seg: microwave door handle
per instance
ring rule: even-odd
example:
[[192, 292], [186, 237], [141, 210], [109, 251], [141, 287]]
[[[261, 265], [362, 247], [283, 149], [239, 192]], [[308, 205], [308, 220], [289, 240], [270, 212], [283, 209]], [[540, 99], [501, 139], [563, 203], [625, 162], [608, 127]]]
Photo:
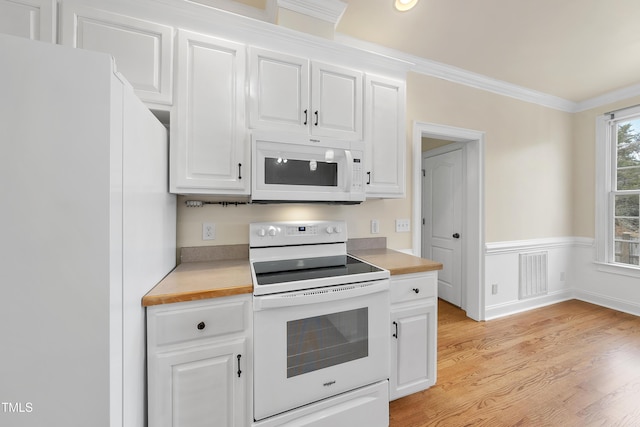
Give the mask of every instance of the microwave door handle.
[[352, 185], [353, 175], [353, 158], [352, 154], [350, 150], [345, 150], [345, 156], [347, 163], [347, 177], [346, 181], [347, 181], [346, 189], [347, 191], [351, 189]]

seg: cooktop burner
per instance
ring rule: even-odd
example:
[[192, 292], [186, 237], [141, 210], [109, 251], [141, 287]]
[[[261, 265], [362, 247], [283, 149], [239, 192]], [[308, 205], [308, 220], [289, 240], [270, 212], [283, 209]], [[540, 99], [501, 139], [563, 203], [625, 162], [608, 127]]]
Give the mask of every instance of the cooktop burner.
[[254, 262], [253, 264], [258, 286], [322, 278], [344, 276], [383, 271], [384, 270], [359, 260], [348, 255], [338, 255], [334, 256], [313, 258], [290, 259], [275, 261], [268, 261]]

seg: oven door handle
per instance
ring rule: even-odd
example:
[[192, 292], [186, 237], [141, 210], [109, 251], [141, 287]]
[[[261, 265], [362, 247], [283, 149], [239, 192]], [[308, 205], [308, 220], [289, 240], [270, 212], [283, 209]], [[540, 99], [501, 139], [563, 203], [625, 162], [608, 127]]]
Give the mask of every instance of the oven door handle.
[[290, 292], [279, 294], [258, 296], [254, 297], [254, 311], [304, 305], [321, 303], [352, 298], [359, 297], [389, 290], [389, 281], [386, 279], [377, 281], [335, 286], [329, 287]]

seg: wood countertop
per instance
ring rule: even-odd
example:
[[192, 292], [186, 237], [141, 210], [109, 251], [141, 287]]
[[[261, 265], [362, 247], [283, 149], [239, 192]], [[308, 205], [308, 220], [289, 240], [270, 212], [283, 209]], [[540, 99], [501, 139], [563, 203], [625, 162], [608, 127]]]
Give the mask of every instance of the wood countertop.
[[212, 298], [249, 293], [253, 293], [253, 287], [250, 268], [249, 259], [236, 259], [232, 260], [192, 262], [182, 263], [142, 298], [142, 305], [147, 306]]
[[[143, 297], [141, 304], [145, 307], [162, 304], [199, 300], [241, 294], [253, 293], [253, 287], [249, 259], [232, 259], [230, 260], [184, 262], [177, 267]], [[441, 270], [443, 264], [430, 260], [421, 258], [390, 249], [383, 248], [349, 250], [349, 254], [382, 268], [389, 270], [391, 275], [396, 275]]]
[[401, 252], [386, 248], [375, 248], [373, 249], [362, 249], [349, 251], [350, 254], [372, 264], [390, 271], [391, 276], [397, 275], [440, 270], [444, 267], [441, 263], [411, 255]]

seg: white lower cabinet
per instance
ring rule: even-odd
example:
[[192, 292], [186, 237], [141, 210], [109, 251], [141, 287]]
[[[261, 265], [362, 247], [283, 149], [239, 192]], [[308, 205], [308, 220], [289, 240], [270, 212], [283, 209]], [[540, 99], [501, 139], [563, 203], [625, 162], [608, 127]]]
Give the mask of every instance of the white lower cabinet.
[[203, 426], [237, 427], [250, 425], [250, 388], [252, 371], [251, 342], [251, 295], [216, 298], [203, 301], [160, 305], [147, 308], [148, 410], [149, 427], [198, 427]]
[[391, 281], [391, 343], [389, 393], [390, 401], [425, 389], [435, 384], [436, 378], [437, 348], [437, 272], [431, 272], [392, 276]]

